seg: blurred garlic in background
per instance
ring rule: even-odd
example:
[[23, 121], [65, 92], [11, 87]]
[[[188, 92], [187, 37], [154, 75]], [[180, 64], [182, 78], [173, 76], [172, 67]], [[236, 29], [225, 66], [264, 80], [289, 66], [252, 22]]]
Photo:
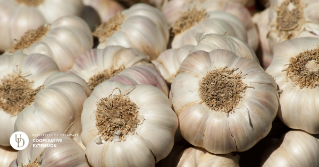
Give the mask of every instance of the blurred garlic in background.
[[262, 167], [291, 167], [295, 166], [306, 167], [319, 167], [319, 161], [318, 159], [319, 155], [319, 140], [307, 133], [302, 131], [292, 130], [283, 135], [281, 141], [277, 142], [275, 146], [271, 147], [264, 155], [261, 164]]
[[81, 118], [82, 126], [82, 141], [86, 148], [86, 154], [90, 165], [95, 166], [114, 166], [118, 167], [135, 166], [155, 166], [155, 163], [164, 158], [168, 155], [172, 148], [174, 143], [174, 135], [178, 125], [178, 121], [175, 113], [171, 108], [171, 104], [166, 95], [159, 89], [149, 85], [142, 85], [132, 86], [123, 84], [119, 82], [115, 82], [105, 81], [97, 86], [85, 102]]
[[3, 167], [8, 167], [13, 160], [17, 158], [18, 151], [13, 149], [11, 146], [6, 146], [8, 147], [2, 146], [0, 146], [0, 166]]
[[63, 16], [70, 15], [75, 15], [79, 16], [83, 8], [83, 4], [81, 0], [0, 0], [0, 47], [0, 51], [8, 49], [14, 45], [14, 41], [19, 39], [29, 30], [37, 29], [40, 26], [46, 23], [52, 24], [55, 20]]
[[192, 53], [188, 55], [181, 65], [179, 72], [173, 81], [171, 89], [172, 102], [175, 111], [178, 116], [181, 133], [188, 142], [195, 146], [201, 147], [212, 153], [219, 154], [225, 154], [236, 151], [241, 152], [249, 149], [268, 134], [272, 126], [272, 122], [277, 114], [278, 106], [278, 99], [277, 86], [271, 76], [264, 72], [260, 65], [252, 59], [244, 58], [242, 54], [237, 56], [234, 52], [222, 49], [218, 49], [210, 52], [198, 51]]
[[[24, 166], [31, 167], [63, 167], [67, 166], [78, 167], [89, 167], [89, 166], [86, 160], [85, 153], [79, 145], [73, 140], [65, 134], [58, 132], [46, 132], [37, 137], [35, 141], [31, 140], [27, 148], [19, 151], [16, 159], [11, 163], [9, 167], [26, 167]], [[42, 145], [46, 145], [46, 147], [40, 146]], [[33, 146], [35, 145], [41, 145], [39, 146]]]
[[87, 50], [91, 49], [93, 45], [93, 38], [90, 30], [87, 24], [83, 20], [76, 16], [66, 16], [58, 19], [52, 24], [48, 24], [42, 25], [35, 30], [31, 30], [27, 32], [22, 36], [20, 40], [16, 42], [12, 47], [5, 52], [5, 54], [11, 54], [15, 52], [21, 52], [26, 54], [39, 53], [43, 54], [52, 58], [56, 62], [59, 67], [60, 71], [64, 72], [72, 67], [75, 60], [78, 56]]
[[130, 8], [122, 11], [121, 13], [118, 13], [106, 22], [99, 26], [93, 34], [95, 36], [99, 38], [99, 44], [97, 48], [102, 49], [108, 46], [113, 45], [117, 45], [128, 48], [133, 48], [137, 49], [146, 54], [150, 56], [151, 59], [156, 59], [161, 52], [165, 51], [168, 42], [169, 36], [169, 28], [167, 23], [162, 13], [157, 9], [146, 4], [136, 4]]
[[86, 21], [92, 31], [94, 31], [96, 27], [102, 23], [107, 21], [117, 13], [122, 11], [124, 9], [117, 1], [113, 0], [82, 0], [85, 6], [81, 14], [81, 18]]
[[319, 112], [318, 94], [319, 88], [319, 48], [319, 39], [307, 38], [297, 38], [295, 39], [285, 41], [275, 46], [274, 49], [273, 59], [266, 71], [268, 73], [273, 77], [278, 85], [281, 92], [280, 97], [280, 109], [278, 112], [278, 116], [284, 124], [293, 129], [300, 129], [312, 134], [319, 134], [319, 119], [317, 119]]

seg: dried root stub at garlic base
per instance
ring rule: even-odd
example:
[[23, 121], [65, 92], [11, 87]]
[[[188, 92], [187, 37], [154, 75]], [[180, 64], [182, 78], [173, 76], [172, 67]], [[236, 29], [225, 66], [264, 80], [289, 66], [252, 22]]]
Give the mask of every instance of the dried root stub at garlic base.
[[7, 75], [3, 78], [0, 81], [0, 106], [4, 111], [13, 116], [17, 116], [25, 107], [27, 107], [33, 103], [37, 92], [43, 87], [41, 86], [35, 89], [32, 89], [33, 82], [29, 81], [21, 72], [19, 69], [19, 72], [12, 73]]
[[135, 133], [135, 129], [140, 121], [138, 118], [138, 109], [137, 105], [133, 102], [124, 94], [117, 95], [112, 95], [109, 97], [101, 98], [97, 105], [97, 110], [95, 111], [96, 119], [96, 125], [98, 132], [105, 141], [110, 140], [112, 141], [116, 135], [116, 140], [125, 141], [127, 135], [131, 135]]
[[200, 22], [206, 18], [206, 13], [205, 9], [199, 10], [198, 11], [195, 7], [191, 9], [189, 9], [181, 14], [181, 16], [174, 24], [172, 28], [172, 32], [176, 35], [181, 33], [184, 31], [189, 29], [196, 24]]
[[30, 163], [29, 163], [25, 165], [24, 166], [22, 162], [21, 161], [21, 166], [24, 167], [40, 167], [41, 166], [41, 162], [39, 162], [38, 158], [35, 158], [35, 160], [31, 162], [31, 159], [30, 161], [29, 159]]
[[118, 68], [119, 69], [114, 69], [114, 66], [112, 66], [109, 68], [104, 70], [89, 78], [88, 82], [87, 82], [91, 89], [92, 90], [98, 85], [104, 81], [106, 81], [112, 77], [117, 75], [119, 73], [125, 69], [125, 67], [123, 65]]
[[235, 74], [236, 69], [228, 69], [224, 68], [217, 69], [212, 71], [209, 71], [204, 78], [200, 81], [199, 94], [200, 97], [211, 110], [220, 111], [227, 113], [232, 112], [234, 108], [238, 105], [245, 91], [248, 86], [241, 81], [244, 79], [244, 75], [240, 72]]
[[22, 4], [29, 6], [37, 6], [43, 3], [45, 0], [15, 0], [17, 3]]
[[39, 29], [34, 30], [30, 30], [25, 33], [18, 42], [14, 44], [8, 51], [10, 53], [14, 53], [16, 51], [25, 49], [29, 47], [34, 43], [39, 41], [43, 39], [41, 38], [44, 37], [50, 29], [50, 25], [43, 25], [38, 28]]

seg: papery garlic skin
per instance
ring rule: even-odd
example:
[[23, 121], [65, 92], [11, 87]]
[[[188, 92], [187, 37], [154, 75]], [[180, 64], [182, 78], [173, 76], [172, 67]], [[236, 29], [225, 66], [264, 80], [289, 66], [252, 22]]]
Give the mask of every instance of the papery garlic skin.
[[[36, 141], [31, 140], [27, 148], [18, 152], [17, 158], [11, 163], [10, 167], [21, 167], [29, 164], [37, 160], [36, 162], [39, 162], [39, 166], [42, 167], [73, 166], [76, 167], [89, 167], [86, 161], [85, 154], [81, 147], [73, 140], [65, 134], [58, 132], [47, 132], [40, 135], [43, 135], [38, 137], [37, 136]], [[48, 144], [55, 145], [55, 147], [46, 147], [36, 146], [39, 144]], [[37, 141], [47, 140], [57, 140], [54, 142], [35, 142]]]
[[205, 18], [201, 21], [199, 22], [194, 24], [191, 28], [185, 30], [178, 34], [175, 34], [174, 38], [172, 42], [172, 48], [177, 48], [181, 47], [185, 45], [196, 45], [197, 43], [196, 39], [195, 37], [197, 33], [204, 33], [208, 34], [212, 33], [217, 34], [224, 34], [228, 36], [234, 36], [246, 42], [247, 40], [247, 34], [245, 28], [239, 19], [232, 15], [225, 12], [219, 11], [211, 11], [206, 13]]
[[82, 1], [78, 0], [69, 0], [65, 1], [61, 0], [45, 0], [37, 6], [29, 6], [24, 4], [20, 4], [15, 0], [0, 0], [0, 12], [1, 10], [0, 19], [0, 50], [5, 50], [10, 48], [14, 44], [14, 40], [19, 40], [24, 33], [29, 30], [38, 28], [41, 25], [48, 23], [53, 23], [57, 19], [63, 16], [70, 15], [80, 15], [81, 10], [82, 12], [83, 5]]
[[121, 14], [125, 17], [121, 25], [119, 30], [114, 32], [114, 34], [109, 37], [104, 41], [99, 40], [101, 41], [97, 48], [102, 49], [108, 46], [113, 45], [117, 45], [122, 46], [128, 48], [135, 48], [146, 54], [150, 56], [151, 59], [155, 59], [159, 54], [165, 50], [168, 42], [169, 36], [169, 27], [162, 13], [157, 9], [146, 4], [136, 4], [130, 8], [121, 12]]
[[[269, 45], [271, 52], [272, 52], [275, 45], [286, 40], [302, 37], [319, 38], [319, 27], [318, 16], [317, 11], [319, 7], [319, 1], [313, 0], [304, 0], [292, 1], [295, 2], [300, 3], [300, 5], [296, 5], [288, 0], [270, 0], [269, 15], [269, 24], [271, 28], [268, 35], [269, 37]], [[285, 9], [288, 11], [296, 10], [293, 12], [295, 17], [289, 17], [291, 13], [285, 13], [282, 19], [285, 21], [282, 28], [278, 29], [281, 24], [277, 22], [278, 12], [282, 11], [283, 13], [284, 9], [279, 8], [285, 3], [289, 3]], [[299, 16], [301, 18], [295, 18]]]
[[198, 44], [189, 52], [191, 53], [200, 50], [208, 52], [218, 49], [225, 49], [230, 51], [237, 55], [237, 56], [242, 57], [249, 58], [259, 63], [259, 61], [255, 53], [252, 49], [252, 48], [248, 46], [245, 42], [235, 37], [222, 35], [218, 34], [206, 34], [200, 33], [196, 36]]
[[168, 83], [172, 83], [173, 79], [174, 79], [175, 75], [177, 75], [180, 65], [185, 58], [186, 58], [188, 54], [194, 46], [190, 45], [185, 45], [185, 46], [175, 49], [170, 49], [165, 51], [161, 53], [157, 59], [151, 61], [158, 68], [162, 75]]
[[[173, 147], [174, 139], [174, 134], [178, 125], [178, 121], [174, 112], [171, 108], [171, 104], [166, 95], [161, 90], [149, 85], [142, 85], [132, 86], [123, 84], [119, 82], [114, 82], [106, 81], [97, 86], [92, 93], [89, 98], [85, 101], [81, 119], [83, 129], [81, 134], [83, 143], [86, 147], [86, 155], [91, 166], [115, 166], [119, 167], [130, 166], [139, 166], [144, 167], [155, 166], [155, 163], [167, 156]], [[96, 126], [96, 117], [95, 112], [97, 108], [97, 102], [99, 102], [101, 98], [122, 94], [122, 93], [138, 106], [138, 117], [143, 118], [136, 128], [134, 133], [126, 136], [126, 141], [106, 140], [102, 139]]]
[[164, 79], [158, 70], [157, 70], [155, 66], [151, 64], [147, 65], [139, 65], [133, 66], [122, 71], [117, 75], [109, 79], [108, 81], [117, 81], [127, 85], [131, 85], [134, 86], [140, 84], [145, 84], [152, 85], [160, 89], [167, 97], [169, 91], [166, 83]]
[[9, 166], [12, 161], [17, 158], [18, 151], [14, 150], [11, 146], [6, 147], [2, 146], [0, 146], [0, 166], [6, 167]]
[[[76, 16], [64, 16], [55, 21], [52, 25], [45, 25], [49, 29], [47, 33], [42, 37], [40, 41], [34, 43], [30, 46], [22, 50], [16, 50], [26, 54], [39, 53], [44, 54], [52, 58], [58, 65], [61, 72], [65, 72], [72, 67], [75, 60], [81, 54], [87, 50], [91, 49], [93, 45], [93, 38], [91, 34], [91, 31], [88, 26], [83, 20]], [[11, 54], [8, 50], [5, 54]]]
[[[219, 154], [225, 154], [236, 151], [240, 152], [248, 150], [269, 133], [272, 126], [272, 122], [277, 113], [278, 105], [278, 94], [276, 90], [276, 84], [270, 75], [264, 72], [260, 65], [253, 60], [236, 56], [233, 52], [221, 49], [218, 49], [211, 52], [199, 51], [194, 52], [188, 55], [181, 65], [179, 73], [174, 79], [172, 84], [171, 91], [173, 107], [179, 119], [179, 123], [182, 135], [188, 142], [195, 146], [201, 147], [212, 153]], [[234, 69], [236, 74], [244, 75], [244, 78], [240, 81], [249, 86], [246, 88], [239, 101], [229, 113], [222, 111], [217, 111], [207, 106], [201, 97], [200, 89], [202, 89], [201, 83], [203, 78], [210, 72], [216, 70], [225, 68], [228, 69]], [[228, 91], [223, 93], [228, 95]]]
[[319, 140], [304, 131], [299, 131], [293, 130], [288, 132], [282, 137], [281, 142], [279, 141], [277, 145], [281, 145], [276, 148], [270, 148], [269, 153], [265, 153], [261, 164], [262, 167], [285, 167], [300, 166], [315, 167], [319, 166], [319, 160], [318, 162], [319, 152]]
[[43, 84], [43, 88], [38, 92], [36, 96], [33, 104], [23, 110], [18, 116], [14, 126], [14, 131], [21, 131], [27, 134], [30, 140], [35, 138], [34, 134], [41, 134], [50, 131], [57, 131], [63, 133], [70, 134], [74, 134], [73, 139], [81, 145], [80, 135], [81, 131], [81, 126], [80, 121], [83, 104], [87, 97], [90, 95], [91, 91], [89, 87], [85, 81], [81, 78], [75, 75], [61, 72], [58, 72], [51, 75], [47, 78]]
[[[2, 84], [2, 79], [10, 74], [19, 74], [23, 76], [31, 82], [33, 82], [32, 89], [36, 89], [43, 84], [45, 80], [52, 74], [58, 72], [58, 67], [56, 63], [50, 58], [44, 55], [40, 54], [36, 54], [26, 55], [22, 53], [16, 53], [12, 55], [4, 55], [0, 56], [0, 84]], [[1, 131], [0, 140], [0, 145], [5, 146], [10, 146], [10, 137], [14, 132], [14, 125], [18, 116], [22, 111], [16, 111], [18, 115], [11, 115], [0, 106], [0, 133]], [[4, 100], [1, 96], [1, 100]]]
[[[319, 39], [303, 38], [295, 38], [297, 39], [288, 40], [281, 43], [277, 45], [274, 49], [273, 59], [270, 65], [267, 69], [266, 72], [273, 76], [279, 88], [282, 92], [280, 95], [280, 109], [278, 112], [278, 116], [284, 124], [293, 129], [300, 129], [312, 134], [319, 134], [319, 120], [317, 119], [318, 111], [319, 106], [317, 100], [317, 93], [319, 89], [317, 85], [315, 88], [307, 87], [302, 88], [288, 77], [287, 73], [287, 69], [291, 59], [296, 57], [300, 54], [306, 51], [310, 51], [318, 48], [319, 44]], [[300, 67], [295, 68], [310, 74], [310, 69]], [[303, 59], [306, 59], [308, 55], [302, 55]], [[309, 83], [318, 81], [313, 81], [309, 80]]]

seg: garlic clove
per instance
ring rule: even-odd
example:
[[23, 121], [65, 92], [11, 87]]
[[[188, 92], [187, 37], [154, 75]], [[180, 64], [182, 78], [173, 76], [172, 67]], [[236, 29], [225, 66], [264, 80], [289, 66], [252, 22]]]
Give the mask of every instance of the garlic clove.
[[1, 28], [0, 34], [0, 38], [2, 39], [0, 42], [0, 50], [3, 51], [8, 48], [9, 48], [13, 45], [13, 41], [9, 40], [12, 39], [12, 35], [10, 32], [9, 34], [11, 27], [7, 25], [9, 24], [10, 26], [10, 18], [9, 16], [13, 15], [15, 6], [11, 1], [0, 1], [0, 5], [1, 17], [4, 18], [0, 20], [0, 30]]
[[0, 146], [0, 166], [6, 167], [10, 165], [11, 162], [15, 159], [16, 159], [18, 153], [19, 152], [15, 150], [10, 146], [8, 147]]

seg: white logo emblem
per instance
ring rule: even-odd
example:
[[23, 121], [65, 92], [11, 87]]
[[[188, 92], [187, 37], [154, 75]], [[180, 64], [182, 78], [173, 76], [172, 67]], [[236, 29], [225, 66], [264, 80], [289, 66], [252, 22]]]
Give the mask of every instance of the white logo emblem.
[[21, 150], [25, 149], [28, 145], [29, 144], [29, 140], [28, 136], [24, 132], [18, 131], [14, 133], [13, 133], [10, 138], [10, 143], [12, 147], [16, 150]]

